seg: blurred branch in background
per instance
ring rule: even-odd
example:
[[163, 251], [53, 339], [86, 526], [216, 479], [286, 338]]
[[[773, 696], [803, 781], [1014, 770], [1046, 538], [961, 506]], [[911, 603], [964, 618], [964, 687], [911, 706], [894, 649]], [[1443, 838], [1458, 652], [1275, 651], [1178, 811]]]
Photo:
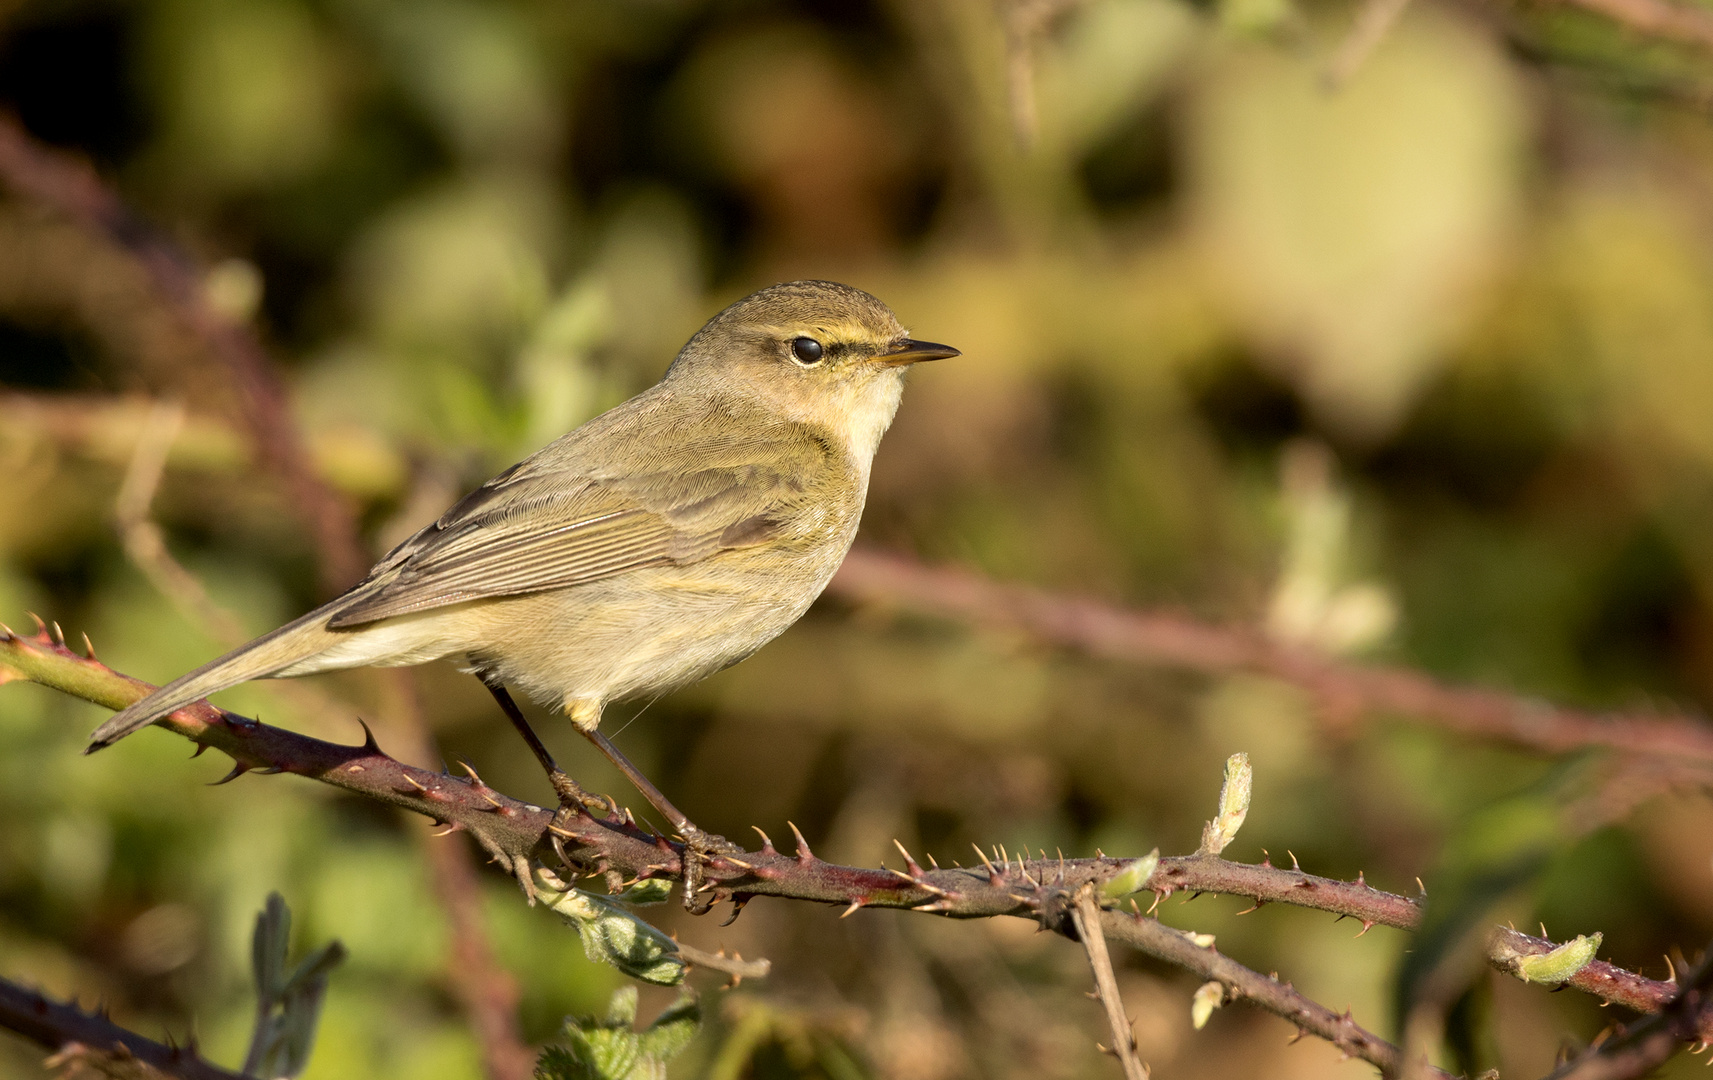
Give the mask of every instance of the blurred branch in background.
[[16, 1032], [52, 1052], [48, 1066], [66, 1070], [67, 1075], [98, 1075], [120, 1080], [151, 1080], [165, 1076], [181, 1080], [256, 1080], [227, 1070], [201, 1059], [194, 1044], [183, 1047], [158, 1043], [118, 1026], [101, 1013], [86, 1013], [74, 1005], [57, 1002], [0, 977], [0, 1027]]
[[46, 1064], [71, 1080], [90, 1075], [116, 1080], [293, 1080], [307, 1067], [327, 989], [328, 976], [346, 958], [342, 945], [332, 942], [287, 968], [291, 914], [278, 894], [272, 894], [257, 921], [252, 942], [252, 972], [257, 998], [255, 1022], [243, 1069], [233, 1073], [202, 1059], [194, 1038], [185, 1046], [159, 1044], [114, 1024], [102, 1010], [87, 1014], [74, 1004], [61, 1004], [0, 977], [0, 1026], [30, 1039], [54, 1052]]
[[368, 563], [357, 540], [354, 512], [349, 504], [316, 480], [307, 468], [300, 435], [268, 355], [251, 328], [230, 317], [209, 300], [206, 274], [182, 251], [133, 212], [82, 157], [48, 148], [31, 138], [14, 116], [0, 114], [0, 179], [12, 190], [51, 207], [132, 254], [150, 275], [160, 299], [225, 364], [244, 404], [242, 419], [252, 435], [261, 463], [284, 482], [319, 543], [323, 589], [331, 594], [360, 578]]
[[1713, 987], [1713, 948], [1709, 948], [1691, 971], [1680, 980], [1677, 995], [1658, 1014], [1609, 1039], [1599, 1041], [1552, 1072], [1546, 1080], [1636, 1080], [1651, 1075], [1677, 1053], [1685, 1042], [1698, 1043], [1701, 1050], [1706, 1051], [1710, 1042], [1704, 1030], [1709, 987]]
[[1358, 9], [1353, 25], [1328, 62], [1325, 77], [1328, 88], [1337, 92], [1352, 78], [1407, 8], [1410, 0], [1363, 0]]
[[1692, 4], [1674, 3], [1669, 0], [1569, 0], [1576, 5], [1609, 18], [1639, 34], [1698, 47], [1713, 51], [1713, 13]]
[[1083, 0], [995, 0], [1006, 33], [1006, 79], [1013, 133], [1019, 145], [1026, 149], [1032, 146], [1039, 132], [1035, 80], [1036, 50], [1042, 38], [1049, 33], [1055, 21], [1079, 5]]
[[1628, 754], [1657, 756], [1688, 778], [1705, 781], [1713, 770], [1713, 729], [1691, 717], [1666, 713], [1590, 713], [1488, 690], [1449, 685], [1413, 669], [1338, 661], [1310, 650], [1283, 644], [1248, 628], [1213, 625], [1173, 614], [1128, 611], [1094, 600], [1062, 596], [1029, 587], [994, 582], [962, 569], [928, 567], [916, 561], [859, 548], [852, 551], [828, 588], [829, 593], [855, 603], [961, 620], [983, 628], [1024, 634], [1047, 645], [1075, 649], [1099, 658], [1173, 666], [1214, 674], [1245, 672], [1279, 679], [1312, 693], [1336, 727], [1362, 715], [1377, 714], [1426, 722], [1460, 734], [1551, 754], [1593, 747]]

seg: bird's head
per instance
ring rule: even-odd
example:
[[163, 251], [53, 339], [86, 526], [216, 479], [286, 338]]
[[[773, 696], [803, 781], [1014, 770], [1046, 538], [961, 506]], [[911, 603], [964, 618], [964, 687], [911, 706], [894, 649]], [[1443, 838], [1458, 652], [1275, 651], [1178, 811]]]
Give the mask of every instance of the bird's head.
[[886, 305], [867, 292], [833, 282], [809, 280], [775, 285], [747, 296], [716, 315], [691, 339], [667, 373], [668, 381], [692, 381], [735, 393], [787, 419], [823, 426], [846, 436], [853, 451], [868, 459], [897, 409], [905, 371], [916, 363], [961, 355], [950, 346], [912, 339]]

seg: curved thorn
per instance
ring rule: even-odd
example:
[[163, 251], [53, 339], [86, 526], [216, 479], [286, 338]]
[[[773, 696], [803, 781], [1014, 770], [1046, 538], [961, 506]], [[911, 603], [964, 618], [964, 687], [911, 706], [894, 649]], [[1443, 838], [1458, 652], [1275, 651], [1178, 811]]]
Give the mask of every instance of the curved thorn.
[[374, 754], [384, 756], [372, 730], [366, 722], [360, 716], [356, 718], [363, 730], [365, 737], [363, 742], [358, 748]]
[[89, 660], [99, 662], [96, 653], [89, 635], [86, 632], [82, 634], [82, 638], [86, 651], [86, 658]]
[[796, 856], [799, 862], [814, 862], [816, 858], [799, 829], [793, 822], [787, 822], [793, 833], [797, 848]]
[[913, 877], [919, 877], [922, 873], [921, 867], [897, 838], [894, 838], [893, 842], [905, 859], [907, 868]]
[[221, 786], [234, 780], [251, 770], [252, 766], [246, 763], [235, 761], [231, 771], [224, 777], [207, 786]]

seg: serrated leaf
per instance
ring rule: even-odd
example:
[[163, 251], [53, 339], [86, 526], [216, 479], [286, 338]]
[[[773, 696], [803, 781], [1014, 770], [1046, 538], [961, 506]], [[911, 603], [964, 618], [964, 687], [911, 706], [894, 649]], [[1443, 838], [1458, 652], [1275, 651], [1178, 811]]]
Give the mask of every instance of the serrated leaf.
[[629, 1027], [634, 1025], [638, 1009], [639, 995], [636, 987], [627, 985], [616, 990], [610, 1000], [605, 1022], [608, 1027]]
[[563, 1045], [547, 1047], [538, 1060], [535, 1074], [538, 1080], [665, 1080], [668, 1062], [687, 1047], [700, 1025], [700, 1007], [693, 994], [685, 993], [642, 1032], [633, 1031], [637, 1002], [636, 987], [626, 986], [615, 993], [604, 1018], [583, 1017], [566, 1020]]
[[640, 1038], [644, 1054], [663, 1061], [669, 1060], [687, 1048], [699, 1029], [701, 1016], [699, 1002], [693, 995], [685, 994], [660, 1014]]

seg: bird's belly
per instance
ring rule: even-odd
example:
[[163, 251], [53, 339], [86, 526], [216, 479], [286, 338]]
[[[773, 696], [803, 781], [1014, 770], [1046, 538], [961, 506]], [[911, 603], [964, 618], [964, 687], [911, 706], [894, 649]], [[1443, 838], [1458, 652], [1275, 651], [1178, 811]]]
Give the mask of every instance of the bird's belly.
[[572, 588], [479, 605], [484, 631], [468, 650], [471, 666], [489, 669], [543, 704], [553, 708], [575, 700], [603, 703], [667, 690], [697, 680], [746, 657], [786, 629], [804, 613], [830, 577], [832, 571], [805, 573], [801, 565], [734, 552], [692, 565], [649, 568]]

